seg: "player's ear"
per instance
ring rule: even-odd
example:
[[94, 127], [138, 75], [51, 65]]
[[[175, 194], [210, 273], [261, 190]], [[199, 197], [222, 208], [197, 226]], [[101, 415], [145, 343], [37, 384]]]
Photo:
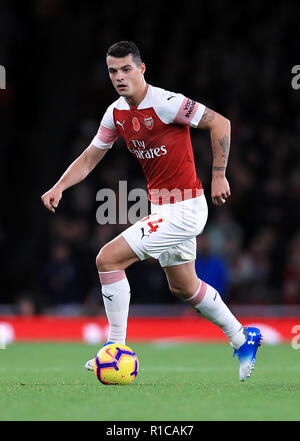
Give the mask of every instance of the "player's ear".
[[141, 63], [140, 68], [142, 74], [143, 76], [146, 70], [146, 66], [145, 63]]

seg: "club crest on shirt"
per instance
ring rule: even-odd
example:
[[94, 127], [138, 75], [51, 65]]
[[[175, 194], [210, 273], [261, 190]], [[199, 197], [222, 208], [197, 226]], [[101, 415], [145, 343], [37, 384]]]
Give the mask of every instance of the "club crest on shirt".
[[154, 125], [154, 121], [152, 116], [148, 116], [150, 117], [145, 117], [144, 119], [144, 123], [147, 129], [151, 130], [152, 129]]
[[132, 124], [133, 128], [135, 131], [139, 131], [140, 129], [140, 123], [137, 117], [134, 117], [132, 120]]

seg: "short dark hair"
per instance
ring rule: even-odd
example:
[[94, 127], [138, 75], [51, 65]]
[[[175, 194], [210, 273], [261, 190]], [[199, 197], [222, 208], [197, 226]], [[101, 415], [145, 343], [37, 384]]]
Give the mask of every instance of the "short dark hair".
[[141, 55], [139, 50], [135, 43], [131, 41], [121, 41], [119, 42], [114, 44], [110, 46], [107, 52], [106, 57], [110, 56], [118, 58], [122, 58], [130, 54], [132, 55], [132, 58], [135, 63], [139, 66], [142, 62]]

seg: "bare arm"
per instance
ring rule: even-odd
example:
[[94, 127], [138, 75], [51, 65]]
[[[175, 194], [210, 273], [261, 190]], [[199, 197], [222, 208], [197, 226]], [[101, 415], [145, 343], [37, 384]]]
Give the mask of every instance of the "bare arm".
[[57, 206], [62, 196], [62, 192], [68, 188], [80, 182], [85, 179], [87, 175], [91, 172], [104, 156], [108, 150], [99, 149], [93, 145], [90, 145], [68, 168], [64, 173], [59, 180], [51, 189], [41, 196], [43, 202], [47, 209], [48, 209], [54, 213]]
[[231, 131], [230, 126], [230, 121], [221, 115], [206, 107], [203, 115], [198, 125], [198, 128], [210, 130], [211, 144], [213, 156], [212, 175], [212, 183], [211, 192], [212, 200], [215, 205], [223, 204], [230, 195], [230, 191], [229, 184], [225, 176], [226, 169], [230, 150], [230, 135]]

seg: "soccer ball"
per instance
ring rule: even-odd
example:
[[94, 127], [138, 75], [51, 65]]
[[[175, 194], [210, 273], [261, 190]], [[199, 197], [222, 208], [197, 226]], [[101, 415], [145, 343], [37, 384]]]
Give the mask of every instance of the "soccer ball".
[[126, 385], [132, 383], [136, 377], [139, 369], [139, 364], [138, 359], [134, 351], [128, 346], [121, 344], [110, 344], [104, 346], [98, 353], [94, 359], [94, 371], [96, 376], [101, 383], [111, 385]]

